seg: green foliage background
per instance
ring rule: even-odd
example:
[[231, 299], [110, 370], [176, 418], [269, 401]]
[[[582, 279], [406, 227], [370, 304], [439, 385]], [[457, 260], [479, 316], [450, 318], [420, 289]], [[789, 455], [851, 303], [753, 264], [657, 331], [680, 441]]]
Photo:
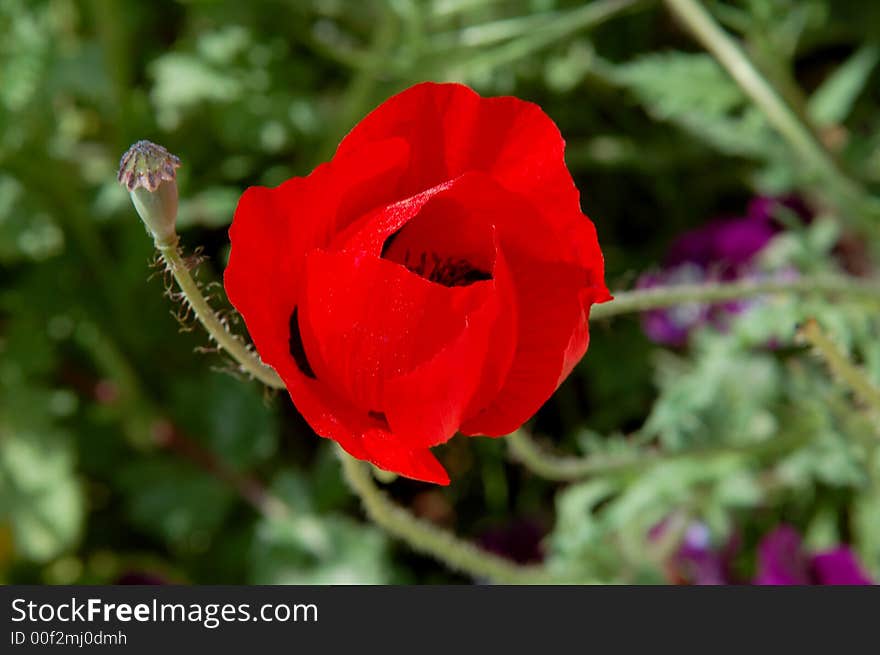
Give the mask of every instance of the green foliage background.
[[[455, 582], [468, 580], [408, 551], [365, 522], [342, 478], [330, 444], [314, 436], [282, 393], [273, 395], [224, 373], [224, 357], [199, 351], [208, 339], [165, 293], [169, 283], [153, 265], [152, 246], [114, 175], [119, 156], [135, 139], [150, 138], [182, 157], [180, 230], [186, 248], [202, 247], [201, 281], [225, 304], [218, 281], [227, 255], [226, 229], [241, 191], [250, 184], [274, 185], [329, 158], [340, 138], [373, 106], [414, 82], [460, 80], [486, 95], [513, 94], [540, 104], [567, 137], [567, 159], [601, 238], [612, 289], [630, 287], [638, 273], [658, 264], [674, 235], [719, 215], [736, 215], [758, 193], [798, 192], [820, 210], [810, 227], [794, 227], [774, 242], [761, 264], [767, 269], [874, 271], [878, 227], [870, 194], [880, 188], [880, 4], [855, 0], [759, 0], [705, 3], [724, 27], [741, 39], [756, 64], [865, 191], [863, 205], [836, 211], [825, 190], [722, 68], [672, 18], [661, 3], [623, 0], [402, 0], [269, 2], [6, 0], [0, 4], [0, 581], [48, 583], [111, 583], [132, 572], [193, 583]], [[724, 334], [705, 328], [678, 352], [651, 345], [632, 316], [594, 324], [590, 351], [582, 364], [532, 422], [539, 441], [556, 451], [618, 456], [650, 450], [668, 456], [569, 485], [544, 481], [509, 459], [503, 440], [457, 438], [438, 450], [455, 483], [445, 490], [398, 479], [389, 489], [416, 512], [471, 538], [525, 519], [542, 527], [549, 564], [557, 570], [614, 582], [663, 582], [662, 555], [645, 537], [651, 526], [668, 516], [704, 521], [718, 545], [736, 530], [745, 544], [736, 566], [748, 573], [758, 537], [784, 520], [798, 526], [812, 548], [851, 542], [875, 577], [880, 576], [880, 454], [875, 421], [794, 340], [795, 326], [815, 316], [876, 382], [880, 377], [877, 306], [781, 297], [759, 304]], [[863, 246], [844, 262], [833, 247], [853, 240]], [[267, 497], [287, 504], [285, 513], [254, 510]], [[673, 457], [698, 446], [700, 456]]]

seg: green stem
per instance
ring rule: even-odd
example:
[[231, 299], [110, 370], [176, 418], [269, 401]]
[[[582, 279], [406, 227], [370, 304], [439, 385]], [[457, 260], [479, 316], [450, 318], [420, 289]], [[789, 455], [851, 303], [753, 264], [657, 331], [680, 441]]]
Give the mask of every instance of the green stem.
[[252, 376], [261, 382], [272, 388], [284, 388], [284, 383], [273, 369], [263, 363], [258, 354], [236, 335], [231, 332], [210, 305], [190, 273], [189, 267], [181, 255], [176, 241], [170, 244], [156, 244], [160, 254], [176, 281], [180, 290], [196, 317], [202, 324], [212, 339], [238, 363], [242, 371]]
[[687, 26], [697, 39], [719, 62], [730, 74], [746, 94], [763, 112], [768, 120], [817, 174], [823, 177], [834, 191], [844, 202], [849, 203], [863, 195], [862, 190], [842, 173], [831, 156], [811, 132], [755, 67], [741, 48], [716, 22], [698, 0], [664, 0], [670, 11]]
[[805, 438], [800, 434], [787, 438], [769, 439], [751, 444], [711, 447], [703, 447], [669, 453], [655, 451], [613, 456], [609, 455], [595, 455], [582, 457], [554, 455], [545, 451], [525, 431], [519, 430], [506, 437], [506, 441], [514, 457], [534, 473], [546, 479], [557, 481], [577, 481], [596, 475], [607, 475], [636, 472], [657, 464], [693, 459], [710, 459], [729, 456], [761, 457], [787, 451], [802, 444]]
[[816, 351], [826, 363], [832, 374], [848, 386], [864, 404], [870, 408], [875, 415], [880, 416], [880, 388], [876, 387], [861, 368], [852, 363], [845, 353], [838, 348], [834, 343], [822, 330], [817, 321], [810, 319], [801, 329], [800, 334]]
[[710, 304], [754, 297], [768, 294], [787, 293], [804, 294], [817, 293], [827, 295], [839, 294], [880, 302], [880, 282], [839, 275], [803, 276], [789, 280], [745, 280], [729, 283], [690, 284], [660, 287], [616, 293], [613, 302], [592, 306], [590, 319], [595, 320], [603, 319], [622, 314], [645, 311], [688, 303], [703, 303]]
[[624, 472], [642, 466], [657, 459], [655, 455], [649, 454], [610, 456], [591, 456], [585, 457], [563, 456], [548, 453], [540, 446], [523, 430], [517, 430], [504, 438], [513, 457], [534, 473], [548, 480], [563, 481], [578, 480], [595, 475]]
[[339, 453], [346, 479], [352, 489], [360, 498], [369, 518], [389, 533], [405, 542], [414, 550], [434, 558], [450, 568], [473, 576], [507, 584], [543, 584], [563, 582], [553, 577], [545, 568], [538, 566], [521, 566], [476, 547], [450, 533], [414, 516], [402, 507], [393, 502], [374, 482], [369, 466], [353, 458], [340, 449]]

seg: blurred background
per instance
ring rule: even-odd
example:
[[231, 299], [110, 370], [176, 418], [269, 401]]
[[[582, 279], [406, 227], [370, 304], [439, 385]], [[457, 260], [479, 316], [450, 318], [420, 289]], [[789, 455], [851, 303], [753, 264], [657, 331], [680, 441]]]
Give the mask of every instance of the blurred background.
[[[219, 306], [229, 308], [219, 284], [228, 252], [227, 228], [240, 193], [250, 184], [275, 185], [330, 158], [341, 137], [366, 113], [390, 95], [422, 80], [463, 81], [484, 95], [513, 94], [542, 105], [567, 139], [567, 161], [600, 236], [611, 289], [838, 271], [865, 277], [876, 269], [876, 193], [880, 186], [880, 4], [858, 0], [758, 0], [703, 3], [812, 131], [857, 190], [844, 204], [811, 172], [725, 72], [660, 2], [636, 0], [308, 0], [281, 2], [5, 0], [0, 5], [0, 581], [8, 583], [412, 583], [471, 582], [395, 542], [365, 521], [328, 443], [314, 435], [285, 396], [233, 377], [200, 328], [170, 299], [149, 238], [114, 176], [120, 155], [137, 139], [153, 139], [181, 157], [179, 228], [185, 249], [203, 258], [197, 273]], [[545, 480], [512, 459], [504, 440], [455, 438], [437, 451], [454, 481], [448, 489], [397, 479], [388, 489], [416, 514], [519, 562], [537, 562], [609, 582], [678, 583], [755, 582], [778, 570], [801, 582], [826, 582], [822, 561], [880, 580], [880, 456], [876, 423], [794, 338], [795, 325], [813, 315], [876, 382], [880, 377], [877, 309], [853, 299], [775, 298], [710, 307], [697, 304], [594, 323], [588, 356], [529, 425], [537, 443], [555, 453], [623, 458], [634, 463], [566, 484]], [[286, 519], [265, 511], [268, 502], [287, 505]]]

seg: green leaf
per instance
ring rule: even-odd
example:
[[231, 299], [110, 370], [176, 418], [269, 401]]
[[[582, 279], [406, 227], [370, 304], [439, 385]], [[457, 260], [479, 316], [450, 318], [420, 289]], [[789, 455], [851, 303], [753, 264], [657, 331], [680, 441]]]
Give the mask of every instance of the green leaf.
[[292, 509], [291, 515], [278, 518], [265, 518], [257, 525], [255, 541], [250, 559], [252, 563], [252, 583], [257, 584], [386, 584], [395, 580], [389, 556], [389, 545], [385, 535], [372, 526], [360, 523], [339, 514], [317, 514], [311, 510], [312, 504], [307, 479], [295, 472], [287, 471], [276, 479], [273, 489]]
[[854, 507], [853, 524], [855, 535], [855, 543], [862, 558], [870, 570], [874, 580], [880, 580], [880, 480], [880, 451], [878, 451], [874, 468], [876, 477], [872, 485], [864, 490], [856, 499]]
[[64, 247], [64, 234], [53, 219], [44, 211], [40, 211], [31, 199], [26, 196], [20, 183], [11, 176], [0, 174], [0, 263], [13, 263], [22, 260], [43, 261], [59, 253]]
[[873, 70], [880, 59], [880, 46], [868, 43], [857, 51], [829, 77], [823, 83], [813, 94], [809, 100], [807, 111], [810, 117], [815, 123], [821, 126], [839, 124], [846, 119], [859, 95], [863, 92]]
[[79, 539], [85, 518], [85, 501], [76, 470], [76, 457], [71, 433], [59, 427], [59, 422], [70, 417], [77, 409], [78, 400], [68, 389], [52, 389], [42, 386], [39, 381], [55, 364], [54, 345], [49, 338], [51, 331], [44, 317], [28, 313], [39, 303], [26, 294], [10, 293], [0, 296], [0, 308], [11, 316], [0, 339], [0, 523], [5, 519], [11, 523], [16, 549], [24, 559], [40, 562], [49, 560], [72, 548]]
[[146, 459], [142, 458], [122, 469], [118, 476], [119, 485], [127, 495], [127, 513], [131, 523], [144, 532], [163, 539], [176, 549], [194, 554], [208, 549], [218, 529], [228, 514], [234, 499], [229, 489], [216, 479], [183, 462], [162, 458]]
[[183, 113], [194, 109], [204, 103], [226, 103], [238, 99], [243, 92], [242, 84], [232, 76], [223, 71], [217, 70], [207, 63], [192, 55], [175, 52], [171, 52], [160, 57], [153, 63], [151, 71], [155, 81], [151, 95], [153, 101], [159, 109], [159, 122], [168, 127], [176, 127]]
[[297, 528], [304, 517], [292, 524], [275, 521], [262, 522], [258, 527], [256, 542], [250, 558], [252, 565], [252, 583], [257, 584], [387, 584], [395, 580], [390, 562], [387, 538], [376, 529], [340, 515], [307, 518], [317, 522], [325, 532], [332, 547], [319, 558], [303, 550]]
[[658, 436], [667, 447], [679, 448], [687, 445], [752, 442], [772, 436], [776, 424], [771, 410], [779, 392], [780, 374], [770, 354], [754, 352], [726, 336], [717, 334], [711, 327], [695, 335], [696, 356], [693, 360], [686, 360], [667, 353], [658, 356], [658, 380], [660, 394], [645, 424], [645, 432]]
[[66, 434], [59, 432], [14, 432], [0, 424], [0, 517], [8, 519], [12, 526], [16, 549], [24, 558], [39, 562], [47, 561], [70, 549], [79, 538], [84, 517], [84, 500], [81, 487], [75, 475], [73, 456]]
[[241, 189], [229, 187], [213, 187], [188, 198], [182, 199], [180, 204], [177, 224], [179, 229], [185, 229], [196, 226], [212, 228], [223, 227], [230, 223], [239, 198], [241, 194]]
[[616, 485], [608, 480], [594, 480], [571, 486], [558, 494], [556, 502], [556, 520], [555, 527], [548, 540], [549, 550], [549, 565], [566, 571], [579, 572], [587, 576], [601, 575], [604, 571], [618, 566], [620, 561], [609, 546], [612, 529], [599, 511], [602, 503], [615, 496]]
[[188, 437], [202, 443], [228, 466], [238, 470], [247, 469], [271, 457], [277, 449], [278, 420], [261, 388], [257, 385], [245, 384], [229, 375], [213, 374], [206, 377], [200, 377], [198, 383], [190, 378], [182, 379], [174, 388], [174, 398], [175, 416]]
[[752, 107], [739, 88], [710, 55], [671, 52], [644, 56], [634, 61], [611, 69], [612, 78], [627, 88], [642, 102], [653, 117], [676, 124], [700, 138], [711, 146], [727, 154], [768, 158], [777, 155], [779, 141], [760, 113]]

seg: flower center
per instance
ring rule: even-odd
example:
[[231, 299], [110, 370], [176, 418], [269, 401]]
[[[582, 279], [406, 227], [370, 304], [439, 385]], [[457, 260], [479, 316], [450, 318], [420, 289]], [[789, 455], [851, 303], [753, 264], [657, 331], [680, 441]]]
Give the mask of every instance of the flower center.
[[494, 229], [491, 223], [454, 199], [441, 194], [424, 205], [418, 214], [395, 232], [387, 236], [382, 246], [381, 257], [403, 266], [411, 272], [431, 282], [448, 287], [464, 287], [483, 281], [492, 280], [495, 268], [496, 248]]
[[412, 256], [408, 249], [404, 255], [402, 263], [408, 270], [428, 280], [448, 287], [467, 286], [474, 283], [491, 279], [491, 274], [476, 267], [465, 258], [443, 257], [434, 252], [429, 253], [423, 252], [417, 257]]

